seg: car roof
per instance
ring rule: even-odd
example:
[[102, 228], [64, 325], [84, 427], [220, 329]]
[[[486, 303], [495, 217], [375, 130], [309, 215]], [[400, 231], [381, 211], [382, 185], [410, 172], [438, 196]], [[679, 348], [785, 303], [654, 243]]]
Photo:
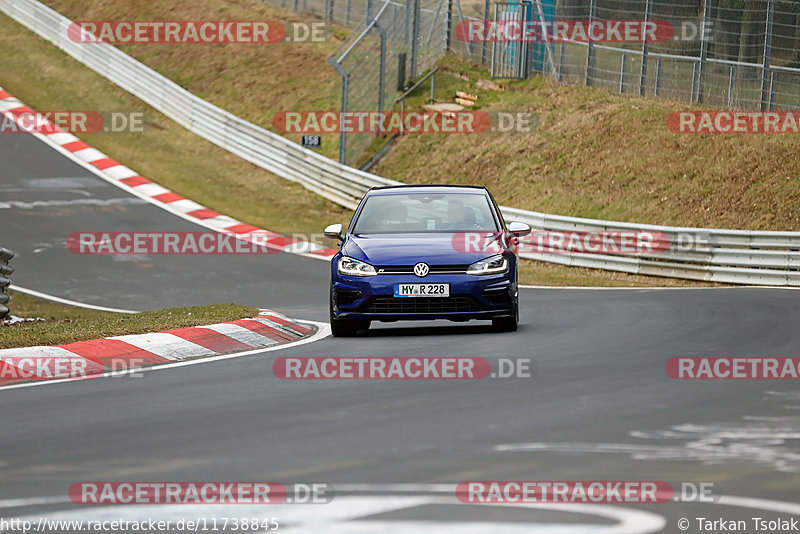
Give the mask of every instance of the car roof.
[[370, 195], [399, 194], [428, 193], [432, 194], [449, 193], [472, 194], [484, 194], [488, 192], [486, 188], [482, 186], [464, 185], [442, 185], [432, 184], [430, 185], [404, 185], [376, 187], [370, 189], [366, 194]]

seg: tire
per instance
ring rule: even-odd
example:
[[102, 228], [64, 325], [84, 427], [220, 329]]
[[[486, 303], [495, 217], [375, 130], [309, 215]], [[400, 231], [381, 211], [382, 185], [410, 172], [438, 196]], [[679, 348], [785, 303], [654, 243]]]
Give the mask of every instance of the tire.
[[330, 320], [331, 332], [334, 337], [352, 337], [356, 336], [358, 330], [364, 330], [368, 329], [370, 325], [370, 321], [358, 320], [345, 320], [336, 318], [333, 313], [333, 307], [331, 303], [330, 308]]
[[518, 329], [519, 312], [518, 303], [514, 308], [514, 315], [507, 317], [501, 317], [492, 319], [492, 324], [494, 329], [499, 332], [512, 332]]

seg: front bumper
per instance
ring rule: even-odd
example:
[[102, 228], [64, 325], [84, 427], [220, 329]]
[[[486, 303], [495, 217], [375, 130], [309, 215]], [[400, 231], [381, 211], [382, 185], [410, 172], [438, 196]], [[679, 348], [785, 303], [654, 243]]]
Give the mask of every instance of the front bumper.
[[[506, 317], [515, 314], [518, 291], [513, 271], [496, 275], [478, 276], [463, 274], [434, 274], [421, 278], [411, 275], [380, 275], [369, 277], [350, 277], [336, 274], [331, 285], [333, 312], [337, 319], [363, 319], [385, 321], [447, 319], [457, 321], [473, 319], [490, 319], [494, 317]], [[450, 283], [450, 297], [394, 297], [394, 285], [400, 283]]]

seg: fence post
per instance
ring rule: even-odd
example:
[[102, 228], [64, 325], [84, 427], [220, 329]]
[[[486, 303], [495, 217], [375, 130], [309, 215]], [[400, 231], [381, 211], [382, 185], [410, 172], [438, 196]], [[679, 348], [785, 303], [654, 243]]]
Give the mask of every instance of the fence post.
[[656, 77], [654, 87], [654, 96], [656, 97], [660, 96], [661, 83], [662, 71], [662, 59], [658, 57], [656, 67]]
[[419, 17], [420, 13], [419, 4], [419, 0], [413, 0], [412, 33], [411, 64], [411, 78], [416, 80], [417, 74], [417, 60], [419, 41]]
[[693, 62], [693, 66], [692, 79], [690, 90], [690, 102], [695, 102], [697, 99], [698, 86], [699, 76], [699, 62]]
[[730, 68], [729, 81], [728, 92], [728, 96], [727, 103], [728, 109], [732, 109], [734, 101], [734, 95], [736, 76], [736, 66], [731, 64]]
[[[594, 44], [590, 37], [588, 41], [587, 52], [586, 69], [585, 86], [591, 86], [592, 84], [593, 73], [595, 61], [595, 53]], [[589, 25], [596, 19], [597, 4], [597, 0], [590, 0]]]
[[350, 25], [351, 5], [351, 0], [347, 0], [346, 5], [345, 21], [345, 25], [348, 26]]
[[620, 94], [624, 94], [625, 90], [626, 78], [625, 79], [626, 71], [626, 66], [627, 54], [622, 52], [621, 59], [621, 63], [619, 83], [619, 90]]
[[770, 83], [769, 101], [768, 108], [769, 111], [773, 111], [774, 106], [775, 94], [777, 80], [778, 72], [774, 70], [771, 70]]
[[[642, 47], [642, 55], [640, 75], [639, 92], [640, 96], [645, 96], [645, 91], [647, 74], [648, 54], [649, 43], [647, 37], [644, 36]], [[646, 0], [645, 13], [645, 24], [647, 25], [650, 21], [652, 13], [652, 0]]]
[[386, 32], [376, 21], [374, 25], [375, 29], [379, 32], [381, 41], [380, 46], [379, 85], [379, 112], [384, 112], [385, 77], [386, 59]]
[[703, 20], [701, 30], [701, 42], [700, 59], [698, 77], [697, 88], [695, 98], [696, 102], [701, 103], [703, 102], [705, 87], [705, 75], [707, 63], [708, 49], [708, 42], [706, 35], [709, 30], [710, 18], [711, 10], [709, 4], [712, 0], [705, 0], [703, 11]]
[[[540, 0], [533, 0], [538, 14], [539, 23], [541, 25], [545, 51], [545, 58], [544, 62], [549, 65], [551, 74], [554, 78], [557, 77], [557, 73], [554, 56], [552, 41], [547, 30], [548, 27], [543, 8]], [[543, 72], [545, 71], [545, 67], [543, 65]]]
[[559, 60], [557, 76], [557, 82], [561, 82], [563, 79], [564, 59], [565, 49], [565, 44], [563, 39], [560, 44], [559, 51]]
[[7, 305], [11, 298], [6, 291], [11, 282], [8, 277], [12, 274], [14, 270], [8, 263], [14, 256], [14, 253], [9, 250], [0, 247], [0, 320], [6, 317], [10, 311]]
[[[483, 38], [481, 46], [482, 46], [481, 57], [481, 63], [483, 66], [486, 62], [487, 43], [485, 38]], [[490, 4], [490, 0], [484, 0], [484, 24], [487, 24], [489, 18]]]
[[769, 78], [768, 73], [770, 69], [771, 50], [773, 27], [775, 0], [768, 0], [765, 34], [764, 54], [762, 68], [761, 93], [761, 111], [766, 111], [769, 105]]
[[342, 92], [341, 103], [340, 128], [339, 163], [345, 164], [346, 135], [343, 123], [347, 109], [348, 101], [348, 95], [349, 75], [342, 65], [330, 56], [327, 61], [335, 68], [342, 78]]

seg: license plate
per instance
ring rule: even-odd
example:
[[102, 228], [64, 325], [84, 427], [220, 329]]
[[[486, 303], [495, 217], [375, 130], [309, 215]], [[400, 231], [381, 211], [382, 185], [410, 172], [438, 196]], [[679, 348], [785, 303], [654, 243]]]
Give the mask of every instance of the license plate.
[[423, 284], [394, 284], [394, 297], [450, 297], [450, 292], [449, 283], [427, 283]]

